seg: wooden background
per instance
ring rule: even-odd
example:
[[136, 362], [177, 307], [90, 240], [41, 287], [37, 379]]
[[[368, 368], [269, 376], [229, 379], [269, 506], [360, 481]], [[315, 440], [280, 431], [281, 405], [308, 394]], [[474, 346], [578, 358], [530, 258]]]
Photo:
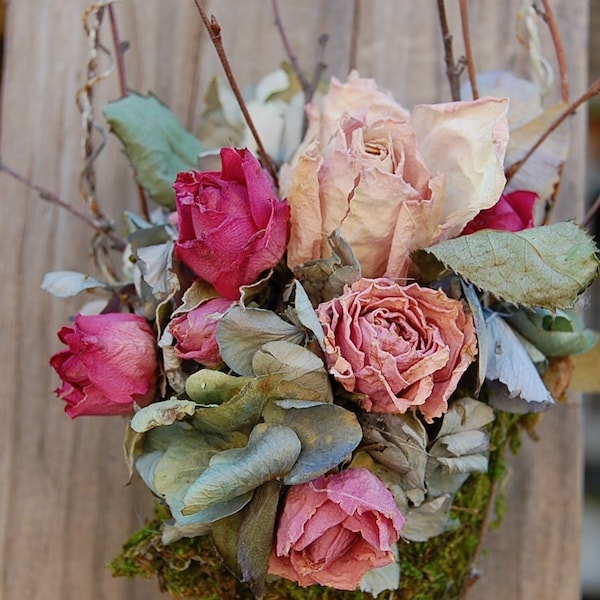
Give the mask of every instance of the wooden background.
[[[44, 272], [60, 269], [91, 270], [88, 258], [90, 231], [67, 213], [42, 201], [36, 193], [0, 174], [1, 279], [0, 444], [0, 599], [5, 600], [130, 600], [159, 598], [153, 582], [113, 579], [104, 567], [123, 541], [149, 514], [149, 495], [137, 484], [125, 488], [126, 473], [120, 450], [124, 422], [116, 418], [83, 418], [71, 423], [51, 392], [59, 383], [47, 364], [49, 355], [59, 349], [56, 332], [86, 299], [56, 300], [39, 289]], [[87, 43], [80, 22], [87, 0], [13, 0], [8, 2], [2, 113], [1, 151], [4, 162], [67, 200], [78, 203], [77, 181], [80, 168], [80, 120], [73, 96], [85, 73]], [[479, 565], [484, 577], [468, 596], [474, 600], [572, 600], [579, 597], [579, 548], [581, 489], [580, 412], [577, 403], [555, 409], [543, 419], [537, 444], [527, 440], [508, 486], [509, 512], [502, 529], [489, 537], [490, 554]], [[313, 68], [319, 33], [330, 33], [326, 56], [329, 72], [343, 79], [352, 65], [392, 91], [405, 106], [448, 99], [435, 3], [404, 0], [280, 0], [282, 16], [302, 65]], [[191, 130], [199, 124], [207, 81], [221, 72], [191, 0], [127, 0], [116, 4], [122, 37], [131, 43], [126, 59], [130, 87], [141, 92], [152, 91], [172, 107]], [[240, 82], [246, 85], [278, 66], [284, 55], [267, 0], [214, 0], [205, 4], [222, 23], [225, 44]], [[514, 23], [520, 0], [478, 0], [471, 3], [471, 30], [479, 70], [524, 68], [526, 60], [514, 37]], [[578, 95], [586, 85], [587, 0], [554, 0], [554, 6], [566, 48], [572, 90]], [[104, 210], [117, 220], [124, 207], [135, 208], [136, 197], [129, 170], [114, 139], [98, 161], [99, 194]], [[571, 120], [574, 139], [558, 213], [561, 218], [576, 217], [582, 211], [584, 113]], [[116, 74], [97, 90], [97, 107], [118, 95]], [[461, 53], [456, 1], [449, 3], [457, 57]], [[110, 44], [108, 28], [103, 30], [103, 40]]]

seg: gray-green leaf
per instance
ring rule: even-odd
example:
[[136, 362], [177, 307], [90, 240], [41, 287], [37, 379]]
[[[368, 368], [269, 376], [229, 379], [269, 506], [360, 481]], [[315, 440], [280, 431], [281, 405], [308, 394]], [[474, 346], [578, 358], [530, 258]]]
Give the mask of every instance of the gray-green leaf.
[[174, 193], [173, 186], [177, 173], [195, 168], [198, 155], [204, 149], [200, 141], [188, 132], [169, 108], [153, 96], [144, 96], [131, 93], [125, 97], [107, 104], [103, 112], [113, 131], [124, 145], [126, 154], [132, 164], [137, 179], [155, 202], [164, 206], [174, 207]]

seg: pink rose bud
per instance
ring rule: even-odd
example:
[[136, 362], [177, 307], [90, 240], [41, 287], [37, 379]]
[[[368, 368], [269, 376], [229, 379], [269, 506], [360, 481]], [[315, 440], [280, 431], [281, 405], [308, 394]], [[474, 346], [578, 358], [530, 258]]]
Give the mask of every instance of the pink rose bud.
[[222, 298], [216, 298], [207, 301], [193, 310], [172, 319], [169, 325], [169, 329], [176, 341], [175, 354], [181, 358], [194, 360], [209, 368], [216, 367], [222, 360], [216, 337], [216, 332], [218, 321], [233, 304], [230, 300], [226, 300]]
[[398, 539], [404, 520], [391, 493], [374, 474], [364, 468], [351, 468], [334, 475], [320, 477], [307, 483], [291, 487], [286, 497], [276, 536], [276, 543], [269, 560], [269, 573], [292, 580], [303, 586], [318, 584], [342, 590], [353, 590], [358, 587], [365, 573], [369, 570], [391, 564], [395, 560], [391, 547]]
[[468, 223], [462, 232], [463, 236], [484, 229], [489, 229], [515, 232], [533, 227], [533, 211], [538, 195], [534, 192], [523, 190], [519, 190], [506, 194], [502, 194], [499, 200], [493, 207], [481, 211], [473, 220]]
[[76, 315], [73, 326], [62, 328], [57, 335], [69, 348], [53, 355], [49, 362], [62, 380], [62, 386], [54, 392], [67, 403], [65, 410], [71, 418], [84, 415], [119, 415], [132, 413], [134, 402], [140, 406], [148, 405], [154, 397], [157, 367], [156, 352], [156, 340], [152, 330], [144, 318], [133, 314], [111, 313], [95, 315]]
[[175, 247], [175, 255], [201, 278], [213, 285], [220, 295], [234, 301], [240, 297], [240, 286], [255, 283], [261, 274], [275, 266], [283, 256], [287, 244], [289, 209], [287, 202], [277, 199], [270, 180], [258, 161], [247, 149], [222, 148], [221, 152], [222, 172], [202, 172], [192, 171], [178, 174], [175, 186], [179, 228], [179, 237]]
[[319, 306], [316, 310], [325, 332], [325, 353], [329, 371], [346, 390], [366, 395], [360, 406], [365, 410], [386, 413], [404, 413], [411, 408], [420, 411], [429, 423], [446, 412], [448, 399], [455, 390], [462, 375], [477, 354], [476, 336], [472, 317], [465, 313], [461, 302], [448, 297], [443, 291], [423, 288], [416, 284], [402, 286], [389, 279], [381, 278], [372, 280], [361, 279], [347, 289], [343, 295]]

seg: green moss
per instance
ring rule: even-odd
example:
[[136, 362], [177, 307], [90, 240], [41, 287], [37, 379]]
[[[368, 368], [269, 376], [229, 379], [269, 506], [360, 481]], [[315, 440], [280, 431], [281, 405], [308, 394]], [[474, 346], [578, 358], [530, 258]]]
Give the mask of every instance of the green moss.
[[[486, 522], [488, 502], [493, 485], [505, 476], [504, 456], [506, 447], [515, 452], [519, 449], [521, 426], [525, 417], [498, 412], [490, 430], [490, 456], [488, 473], [471, 476], [456, 495], [451, 516], [461, 524], [452, 530], [423, 543], [400, 543], [401, 569], [400, 587], [395, 593], [382, 592], [380, 600], [452, 600], [458, 598], [472, 575], [473, 556], [480, 544], [482, 526], [495, 527], [500, 523], [505, 508], [501, 495], [496, 496], [492, 518]], [[218, 559], [208, 536], [184, 539], [165, 546], [161, 543], [160, 524], [168, 515], [165, 508], [159, 507], [155, 519], [129, 538], [119, 555], [108, 565], [114, 576], [137, 577], [157, 577], [160, 589], [169, 593], [175, 599], [192, 598], [199, 600], [252, 600], [253, 596], [246, 586], [237, 581]], [[366, 600], [373, 597], [369, 594], [358, 592], [344, 592], [321, 587], [299, 588], [289, 581], [279, 580], [269, 584], [265, 600]]]

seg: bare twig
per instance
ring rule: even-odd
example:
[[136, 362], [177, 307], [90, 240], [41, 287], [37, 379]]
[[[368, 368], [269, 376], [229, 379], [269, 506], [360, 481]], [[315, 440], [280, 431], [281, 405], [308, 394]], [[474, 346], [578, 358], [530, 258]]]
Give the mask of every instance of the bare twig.
[[277, 0], [272, 0], [272, 6], [275, 25], [278, 31], [286, 53], [293, 70], [297, 77], [306, 98], [310, 88], [310, 84], [299, 64], [297, 57], [293, 51], [281, 19]]
[[559, 70], [561, 85], [561, 94], [564, 102], [569, 102], [569, 89], [567, 71], [566, 59], [563, 46], [562, 41], [551, 6], [550, 0], [542, 0], [544, 8], [544, 18], [549, 28], [556, 55]]
[[584, 217], [580, 225], [585, 228], [589, 226], [592, 220], [600, 209], [600, 194], [598, 196]]
[[[119, 80], [120, 93], [122, 98], [129, 94], [126, 73], [124, 57], [124, 52], [127, 47], [127, 43], [121, 42], [119, 34], [116, 16], [112, 4], [109, 4], [108, 7], [111, 30], [115, 52], [117, 69]], [[140, 211], [145, 220], [150, 222], [150, 217], [148, 205], [145, 192], [140, 183], [136, 181]]]
[[200, 0], [193, 0], [199, 12], [206, 30], [210, 37], [224, 70], [226, 76], [247, 124], [254, 138], [257, 145], [257, 151], [264, 165], [271, 175], [274, 181], [276, 186], [278, 186], [278, 179], [276, 170], [271, 159], [265, 150], [262, 142], [253, 122], [244, 99], [231, 68], [230, 64], [222, 43], [220, 24], [214, 16], [209, 19], [207, 14]]
[[446, 13], [444, 0], [437, 0], [438, 10], [444, 48], [444, 53], [446, 68], [446, 73], [449, 83], [451, 92], [452, 100], [456, 101], [460, 100], [460, 92], [459, 71], [453, 57], [452, 40], [452, 36], [449, 29]]
[[600, 77], [576, 100], [567, 107], [551, 124], [524, 156], [524, 157], [506, 169], [507, 184], [521, 168], [525, 162], [529, 159], [554, 130], [558, 127], [582, 105], [596, 95], [600, 93]]
[[462, 30], [465, 49], [466, 63], [472, 94], [474, 100], [478, 99], [479, 95], [477, 86], [475, 65], [470, 36], [468, 14], [468, 7], [467, 0], [460, 0], [460, 11]]
[[55, 194], [44, 188], [38, 185], [0, 161], [0, 170], [6, 173], [29, 188], [37, 192], [43, 200], [56, 205], [64, 209], [103, 236], [112, 242], [114, 249], [122, 252], [125, 248], [125, 243], [110, 230], [94, 221], [88, 214], [75, 208], [73, 205], [65, 201]]

